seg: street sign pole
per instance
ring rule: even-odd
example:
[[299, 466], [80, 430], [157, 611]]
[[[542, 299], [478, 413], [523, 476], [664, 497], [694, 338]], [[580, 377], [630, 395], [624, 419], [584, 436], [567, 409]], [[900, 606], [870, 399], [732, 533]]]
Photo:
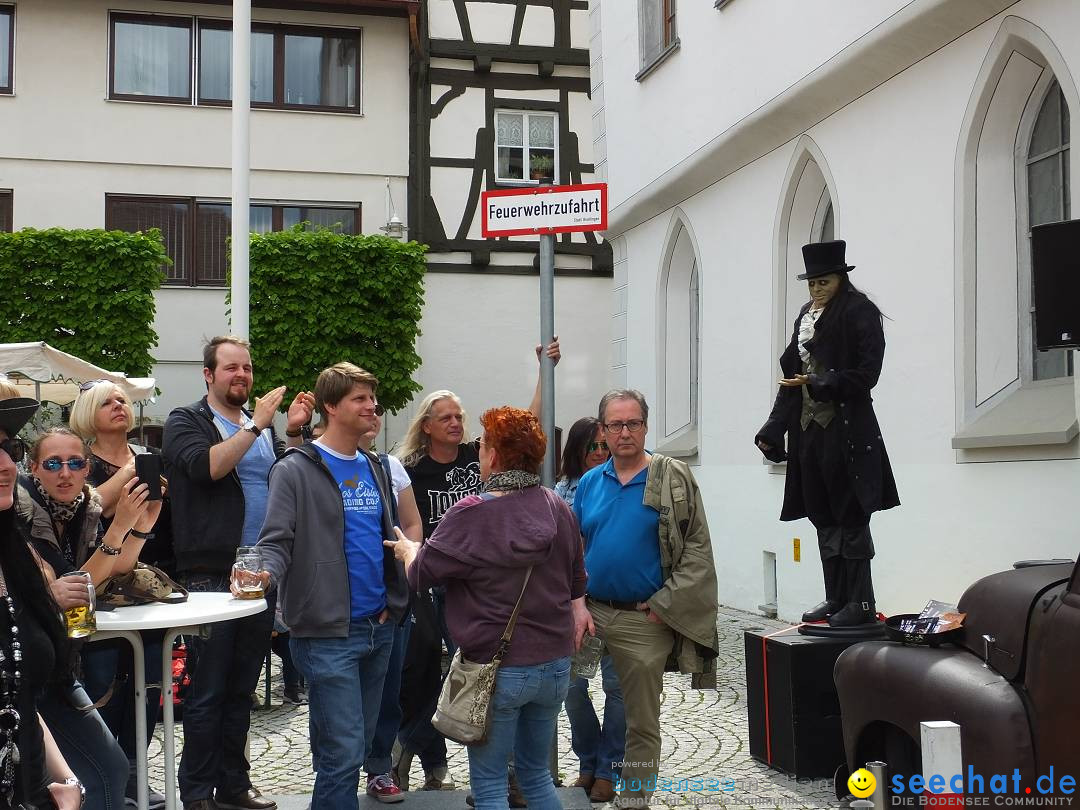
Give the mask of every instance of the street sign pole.
[[547, 438], [547, 446], [542, 469], [542, 484], [547, 487], [553, 487], [555, 482], [555, 453], [554, 362], [547, 356], [546, 348], [554, 340], [554, 234], [541, 234], [540, 239], [540, 297], [541, 379], [541, 403], [542, 427]]

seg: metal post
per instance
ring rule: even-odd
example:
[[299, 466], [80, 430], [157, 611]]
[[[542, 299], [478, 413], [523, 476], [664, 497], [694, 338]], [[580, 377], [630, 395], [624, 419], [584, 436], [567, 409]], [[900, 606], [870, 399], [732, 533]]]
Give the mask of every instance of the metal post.
[[870, 798], [873, 803], [874, 810], [886, 810], [887, 806], [886, 796], [887, 774], [887, 766], [885, 762], [875, 760], [866, 763], [865, 768], [873, 774], [875, 781], [876, 789]]
[[231, 333], [245, 339], [249, 337], [249, 250], [250, 228], [250, 72], [251, 0], [233, 0], [232, 65], [232, 130], [231, 271]]
[[547, 451], [544, 458], [542, 473], [542, 485], [553, 488], [555, 481], [555, 424], [554, 401], [554, 364], [546, 354], [546, 348], [554, 339], [554, 234], [542, 234], [540, 238], [540, 294], [541, 370], [541, 403], [542, 427], [547, 437]]

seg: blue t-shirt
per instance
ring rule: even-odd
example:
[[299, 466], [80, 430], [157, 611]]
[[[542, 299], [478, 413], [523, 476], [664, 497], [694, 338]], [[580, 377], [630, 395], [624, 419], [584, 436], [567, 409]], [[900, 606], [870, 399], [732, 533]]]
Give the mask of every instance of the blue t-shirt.
[[344, 549], [350, 585], [351, 618], [355, 621], [381, 613], [387, 603], [383, 564], [382, 505], [377, 486], [367, 459], [358, 452], [351, 457], [343, 456], [316, 441], [314, 444], [339, 486], [344, 507], [345, 521]]
[[606, 463], [590, 470], [579, 480], [574, 501], [574, 510], [584, 538], [584, 559], [588, 580], [588, 594], [594, 598], [617, 601], [645, 601], [660, 589], [662, 582], [658, 529], [659, 512], [642, 504], [648, 469], [644, 469], [625, 485], [621, 484], [614, 469], [613, 460], [609, 459]]
[[[240, 542], [241, 546], [252, 546], [257, 542], [266, 515], [268, 496], [268, 473], [275, 460], [275, 455], [270, 432], [264, 429], [257, 437], [235, 468], [241, 484], [244, 496], [244, 522]], [[224, 439], [232, 438], [242, 427], [234, 423], [222, 414], [211, 408], [216, 426]]]

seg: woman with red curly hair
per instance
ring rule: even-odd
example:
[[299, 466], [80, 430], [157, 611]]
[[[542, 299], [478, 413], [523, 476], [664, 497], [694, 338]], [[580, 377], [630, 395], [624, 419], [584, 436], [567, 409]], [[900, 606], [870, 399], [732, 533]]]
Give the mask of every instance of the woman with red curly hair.
[[525, 593], [509, 647], [498, 673], [486, 743], [469, 747], [470, 780], [477, 810], [507, 809], [507, 760], [512, 750], [517, 778], [531, 810], [561, 810], [548, 768], [549, 747], [570, 679], [570, 657], [592, 623], [584, 603], [585, 579], [580, 533], [572, 513], [560, 497], [540, 485], [539, 472], [547, 441], [534, 414], [509, 406], [489, 410], [480, 418], [484, 431], [478, 446], [484, 493], [466, 497], [450, 508], [429, 540], [422, 547], [399, 534], [393, 545], [396, 555], [405, 562], [412, 590], [445, 584], [447, 619], [450, 631], [466, 660], [491, 661], [524, 585]]

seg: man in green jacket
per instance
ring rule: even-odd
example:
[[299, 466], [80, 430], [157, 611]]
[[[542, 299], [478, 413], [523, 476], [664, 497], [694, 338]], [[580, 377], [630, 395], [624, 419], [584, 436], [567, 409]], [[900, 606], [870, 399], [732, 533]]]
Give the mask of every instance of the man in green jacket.
[[644, 451], [649, 405], [637, 390], [614, 390], [604, 396], [598, 408], [612, 458], [584, 475], [579, 483], [573, 506], [584, 536], [589, 610], [614, 662], [624, 696], [627, 731], [618, 807], [646, 807], [655, 788], [661, 748], [660, 707], [664, 672], [671, 669], [693, 674], [696, 686], [715, 685], [717, 582], [708, 527], [698, 486], [686, 463]]

